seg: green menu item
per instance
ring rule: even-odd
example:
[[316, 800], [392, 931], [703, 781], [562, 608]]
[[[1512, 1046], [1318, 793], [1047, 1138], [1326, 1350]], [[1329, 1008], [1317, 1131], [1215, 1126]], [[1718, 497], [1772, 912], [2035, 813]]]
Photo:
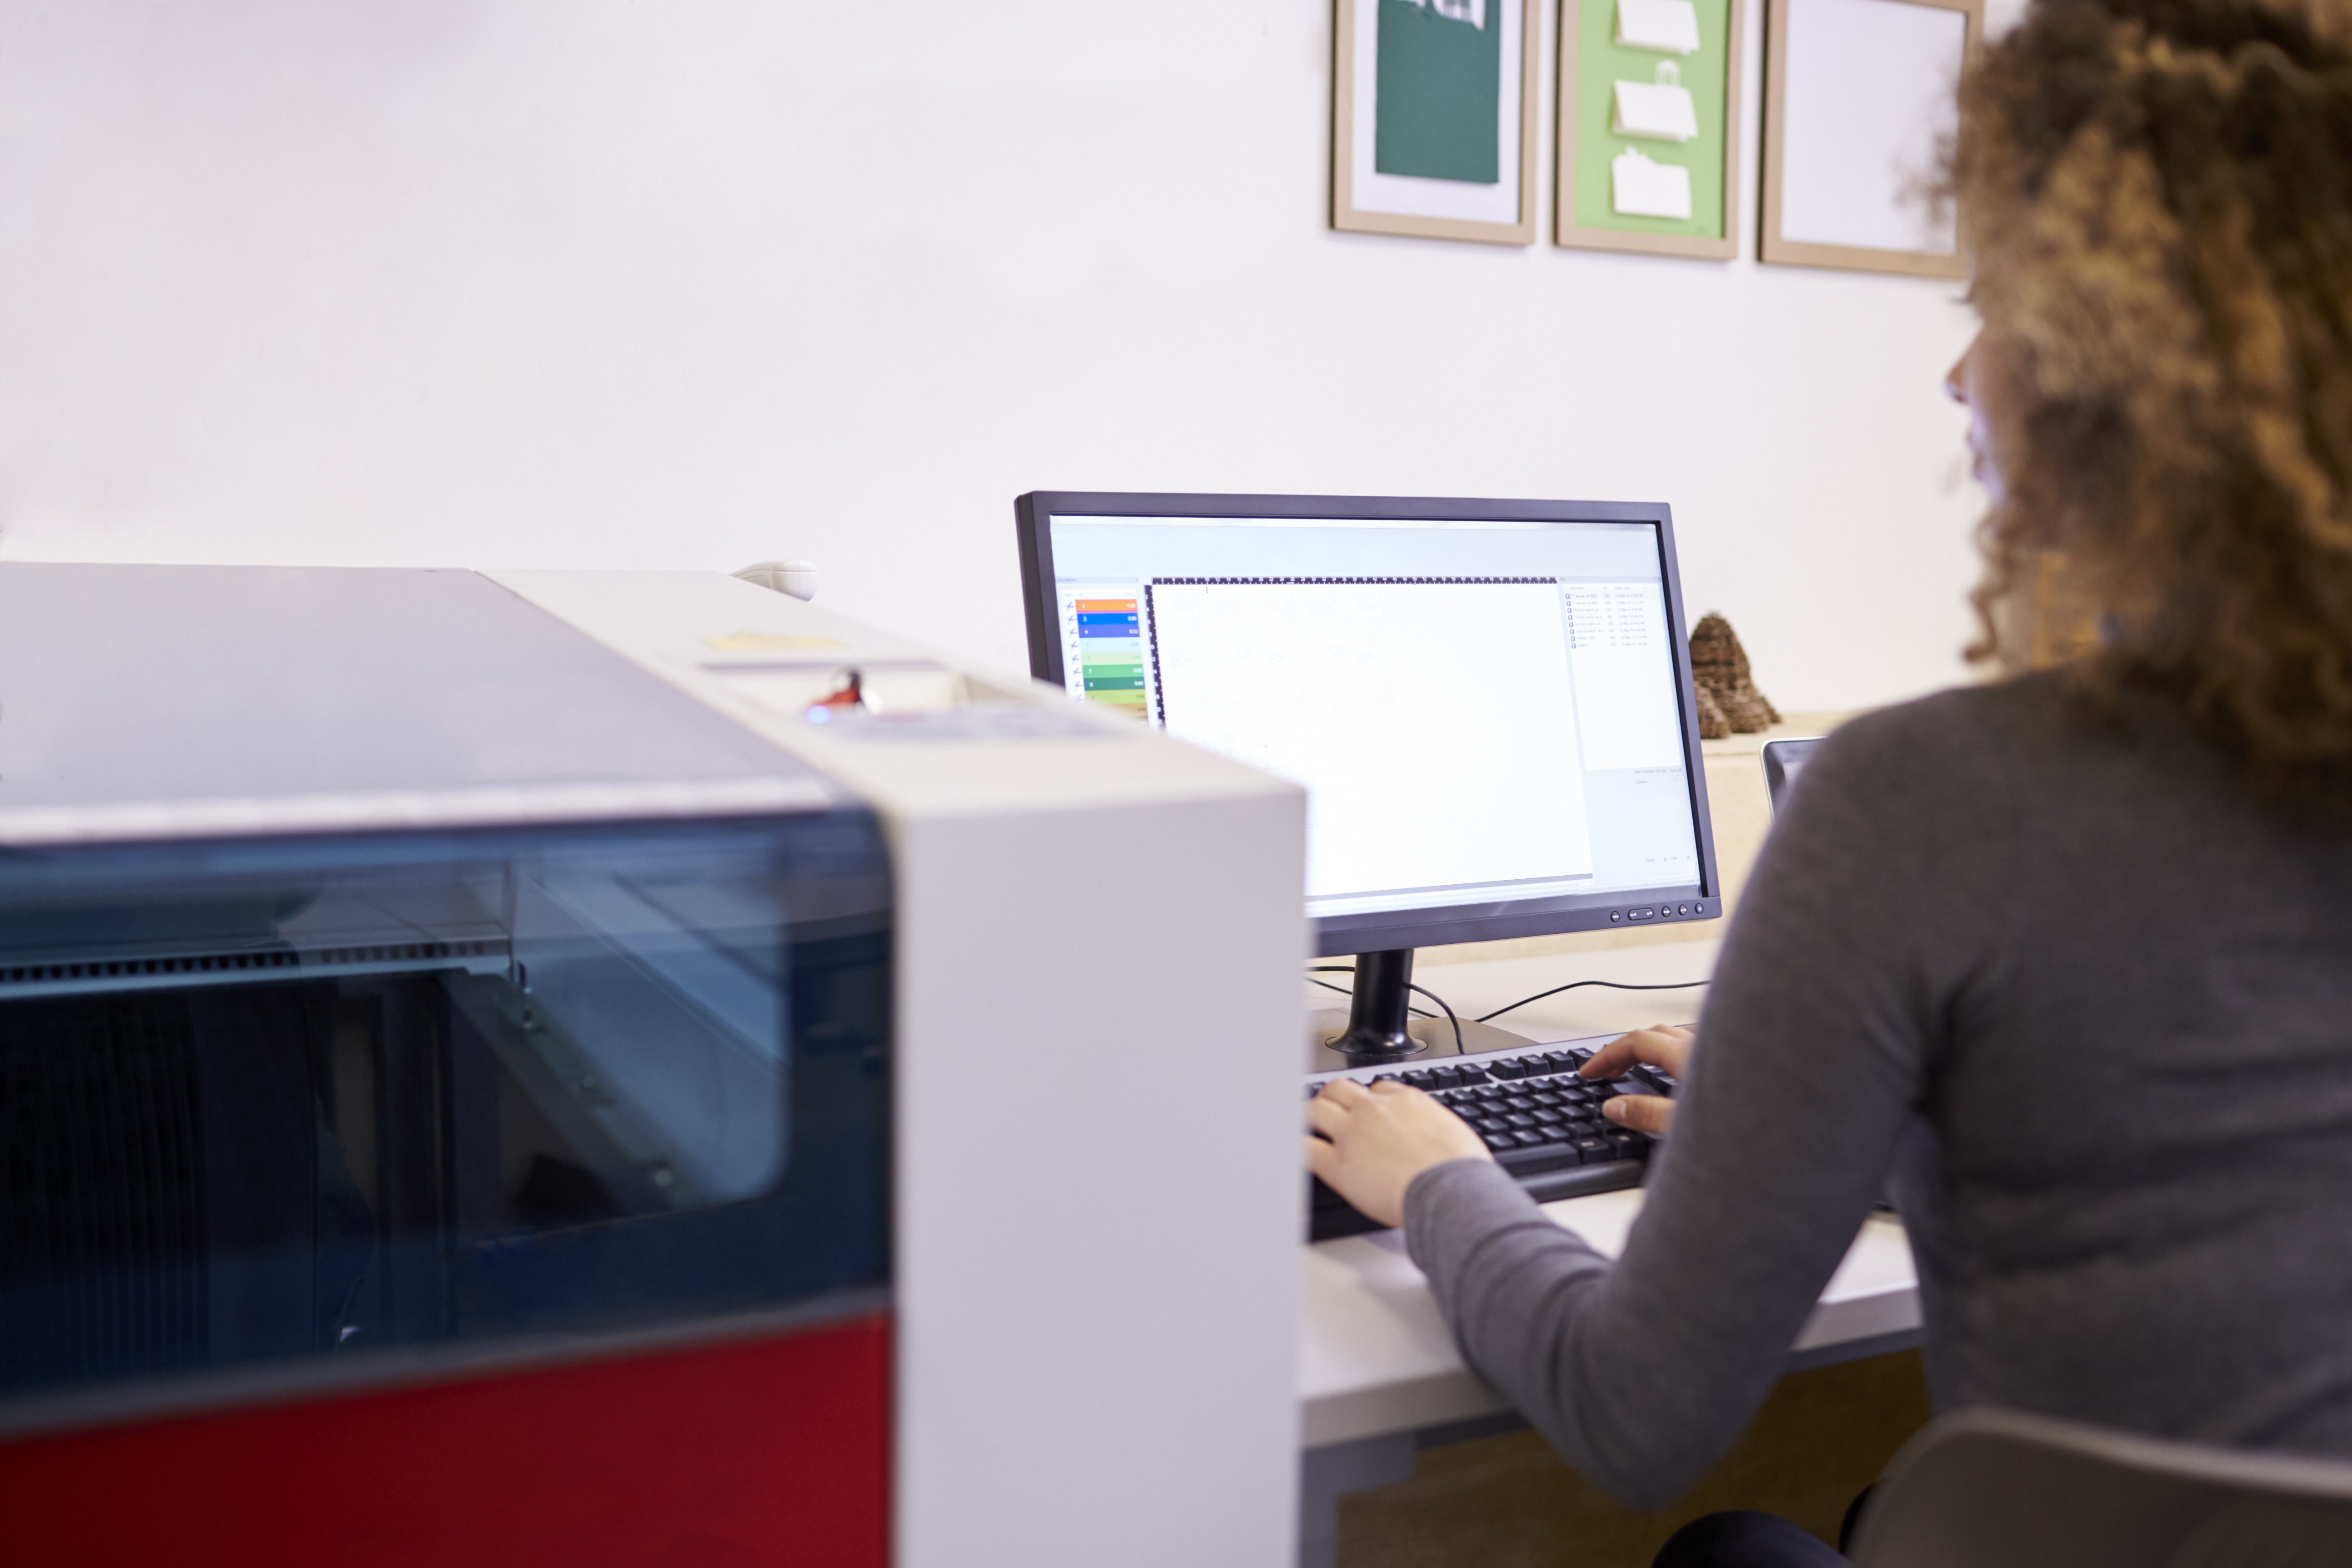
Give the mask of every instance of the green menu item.
[[1493, 185], [1500, 179], [1501, 5], [1517, 0], [1488, 0], [1477, 22], [1440, 14], [1439, 4], [1417, 4], [1412, 0], [1377, 0], [1374, 168], [1376, 172]]
[[[1624, 0], [1570, 0], [1575, 27], [1573, 223], [1577, 227], [1711, 239], [1723, 238], [1729, 0], [1695, 0], [1699, 47], [1692, 52], [1633, 47], [1618, 42], [1617, 8]], [[1698, 133], [1685, 142], [1626, 135], [1619, 132], [1613, 112], [1620, 81], [1651, 89], [1671, 83], [1688, 92]], [[1654, 30], [1623, 28], [1638, 37]]]

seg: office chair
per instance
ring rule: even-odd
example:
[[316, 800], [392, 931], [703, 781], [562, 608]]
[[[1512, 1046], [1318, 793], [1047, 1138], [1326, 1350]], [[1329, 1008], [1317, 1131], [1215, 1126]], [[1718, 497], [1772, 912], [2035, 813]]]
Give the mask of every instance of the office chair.
[[2002, 1410], [1979, 1408], [1937, 1420], [1899, 1453], [1860, 1521], [1853, 1559], [1861, 1568], [2352, 1568], [2352, 1462], [2242, 1452], [2128, 1436], [2077, 1423]]

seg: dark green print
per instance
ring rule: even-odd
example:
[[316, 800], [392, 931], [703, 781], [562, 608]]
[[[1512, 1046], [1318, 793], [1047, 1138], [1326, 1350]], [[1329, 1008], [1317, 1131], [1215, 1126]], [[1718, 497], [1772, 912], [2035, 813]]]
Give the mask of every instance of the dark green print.
[[1484, 27], [1439, 15], [1434, 5], [1416, 5], [1411, 0], [1378, 0], [1374, 168], [1377, 172], [1495, 185], [1499, 180], [1499, 110], [1501, 71], [1501, 6], [1515, 0], [1487, 0]]

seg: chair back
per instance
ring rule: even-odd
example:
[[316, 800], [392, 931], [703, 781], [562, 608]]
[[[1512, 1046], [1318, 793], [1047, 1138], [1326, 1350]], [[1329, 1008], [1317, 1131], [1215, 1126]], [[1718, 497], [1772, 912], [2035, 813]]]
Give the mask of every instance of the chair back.
[[1960, 1412], [1934, 1423], [1899, 1452], [1861, 1520], [1853, 1556], [1857, 1568], [2352, 1568], [2352, 1462], [2230, 1450], [2130, 1436], [2070, 1421], [1989, 1408]]

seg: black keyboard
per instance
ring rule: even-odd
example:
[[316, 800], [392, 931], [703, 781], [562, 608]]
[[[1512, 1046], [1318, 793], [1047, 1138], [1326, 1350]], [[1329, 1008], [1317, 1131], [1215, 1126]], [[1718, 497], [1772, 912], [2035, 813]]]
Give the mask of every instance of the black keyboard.
[[[1427, 1091], [1477, 1129], [1499, 1163], [1532, 1196], [1544, 1201], [1640, 1185], [1652, 1139], [1603, 1120], [1599, 1108], [1605, 1100], [1621, 1093], [1672, 1095], [1679, 1084], [1664, 1070], [1638, 1066], [1613, 1082], [1583, 1079], [1578, 1071], [1598, 1045], [1580, 1043], [1437, 1059], [1427, 1066], [1359, 1069], [1317, 1075], [1307, 1081], [1307, 1099], [1332, 1079], [1348, 1077], [1367, 1083], [1391, 1078]], [[1319, 1240], [1383, 1228], [1349, 1205], [1321, 1181], [1310, 1178], [1309, 1239]]]

